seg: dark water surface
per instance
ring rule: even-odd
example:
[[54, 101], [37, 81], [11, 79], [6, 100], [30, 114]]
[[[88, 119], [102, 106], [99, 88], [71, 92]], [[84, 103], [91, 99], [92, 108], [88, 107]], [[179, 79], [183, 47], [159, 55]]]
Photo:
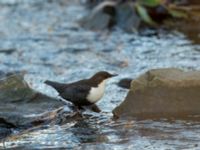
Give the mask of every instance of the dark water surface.
[[109, 81], [105, 95], [98, 105], [103, 112], [99, 114], [91, 112], [85, 112], [85, 119], [68, 123], [63, 125], [47, 126], [39, 130], [35, 130], [31, 132], [25, 132], [18, 137], [0, 144], [0, 148], [31, 149], [63, 148], [74, 149], [116, 149], [114, 150], [133, 149], [139, 150], [144, 149], [152, 150], [177, 149], [200, 149], [200, 122], [190, 121], [169, 121], [165, 120], [155, 121], [151, 120], [139, 121], [134, 120], [132, 121], [113, 121], [111, 111], [124, 99], [128, 91], [115, 86], [119, 79], [126, 77], [135, 78], [142, 73], [152, 68], [175, 67], [192, 70], [195, 69], [200, 69], [200, 45], [194, 45], [182, 34], [175, 31], [168, 32], [164, 31], [155, 34], [155, 31], [147, 31], [144, 33], [153, 36], [148, 36], [136, 34], [128, 34], [116, 28], [113, 32], [94, 32], [83, 29], [79, 26], [77, 21], [88, 12], [77, 1], [70, 0], [1, 0], [0, 2], [0, 70], [6, 71], [23, 70], [27, 71], [26, 79], [33, 88], [46, 94], [56, 97], [57, 93], [49, 87], [43, 84], [44, 79], [48, 79], [63, 82], [70, 82], [90, 76], [97, 71], [102, 70], [106, 70], [120, 74], [119, 76]]

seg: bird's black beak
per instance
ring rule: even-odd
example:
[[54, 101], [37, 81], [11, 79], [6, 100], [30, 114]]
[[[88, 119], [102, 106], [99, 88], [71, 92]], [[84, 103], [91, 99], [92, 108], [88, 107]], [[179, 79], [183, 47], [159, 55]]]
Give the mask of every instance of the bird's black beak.
[[118, 74], [111, 74], [111, 78], [112, 77], [118, 76]]

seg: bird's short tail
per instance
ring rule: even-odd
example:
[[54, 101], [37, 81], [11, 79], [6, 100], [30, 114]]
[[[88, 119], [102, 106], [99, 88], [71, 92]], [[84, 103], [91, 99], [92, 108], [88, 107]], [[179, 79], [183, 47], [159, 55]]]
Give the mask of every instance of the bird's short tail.
[[44, 83], [52, 87], [58, 91], [59, 93], [63, 91], [65, 86], [65, 84], [63, 84], [51, 81], [47, 80], [44, 82]]

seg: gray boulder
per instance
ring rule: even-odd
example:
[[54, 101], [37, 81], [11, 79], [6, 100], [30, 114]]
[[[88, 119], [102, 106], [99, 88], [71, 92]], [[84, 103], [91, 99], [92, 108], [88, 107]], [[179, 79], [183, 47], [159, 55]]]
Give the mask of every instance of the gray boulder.
[[166, 117], [187, 118], [195, 115], [200, 115], [200, 71], [190, 71], [186, 72], [182, 70], [173, 68], [169, 68], [167, 69], [159, 69], [151, 70], [142, 75], [138, 78], [132, 81], [130, 90], [125, 100], [117, 107], [113, 110], [113, 114], [117, 117], [125, 117], [148, 118]]
[[136, 12], [134, 9], [134, 5], [136, 5], [132, 2], [122, 3], [120, 3], [117, 1], [106, 1], [101, 3], [94, 8], [89, 15], [80, 20], [80, 22], [81, 26], [87, 29], [94, 30], [100, 30], [109, 29], [115, 26], [116, 25], [121, 28], [125, 31], [130, 32], [135, 32], [139, 28], [141, 21]]
[[40, 117], [42, 113], [46, 112], [50, 112], [64, 105], [63, 104], [63, 103], [53, 98], [47, 96], [38, 92], [37, 92], [30, 88], [23, 78], [23, 74], [21, 73], [15, 73], [13, 74], [2, 75], [0, 79], [0, 104], [1, 102], [0, 109], [0, 120], [4, 120], [10, 127], [10, 123], [11, 124], [16, 127], [25, 126], [23, 125], [29, 124], [35, 120], [36, 120], [39, 115]]
[[87, 16], [80, 20], [80, 25], [87, 29], [94, 30], [101, 30], [109, 28], [113, 26], [114, 23], [115, 25], [114, 15], [115, 17], [115, 8], [116, 4], [115, 2], [108, 1], [104, 2], [103, 2], [94, 8], [92, 12]]

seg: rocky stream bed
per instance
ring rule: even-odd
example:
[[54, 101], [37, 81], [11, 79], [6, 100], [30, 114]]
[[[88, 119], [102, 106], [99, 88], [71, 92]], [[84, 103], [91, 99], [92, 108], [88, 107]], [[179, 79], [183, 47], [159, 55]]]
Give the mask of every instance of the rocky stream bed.
[[[86, 8], [77, 1], [69, 0], [0, 0], [0, 66], [1, 88], [0, 98], [1, 102], [0, 113], [0, 117], [6, 119], [0, 119], [0, 136], [1, 140], [0, 147], [2, 149], [79, 149], [126, 149], [135, 150], [148, 149], [152, 150], [161, 149], [200, 149], [200, 122], [197, 120], [190, 120], [164, 119], [155, 120], [151, 119], [143, 120], [127, 120], [123, 119], [115, 120], [111, 111], [124, 100], [129, 90], [117, 86], [118, 81], [123, 78], [136, 78], [143, 73], [150, 69], [171, 67], [180, 68], [184, 70], [196, 70], [200, 69], [200, 45], [194, 44], [183, 34], [177, 31], [153, 30], [146, 30], [140, 33], [129, 34], [116, 27], [113, 31], [91, 31], [84, 29], [79, 25], [79, 21], [84, 15], [88, 13]], [[69, 107], [65, 104], [59, 101], [56, 91], [42, 83], [47, 79], [62, 82], [70, 82], [91, 76], [99, 70], [107, 70], [112, 72], [119, 73], [118, 77], [114, 78], [107, 83], [106, 92], [102, 100], [97, 104], [102, 111], [101, 113], [96, 113], [88, 110], [84, 112], [82, 117], [72, 113], [73, 117], [66, 116], [64, 120], [59, 120], [59, 116], [55, 116], [56, 112], [60, 111], [64, 112], [70, 112]], [[20, 85], [20, 88], [15, 88], [10, 91], [2, 85], [6, 85], [7, 81], [11, 81], [12, 85]], [[33, 118], [38, 116], [41, 111], [43, 119], [47, 116], [46, 120], [50, 122], [41, 123]], [[8, 72], [19, 72], [13, 75]], [[17, 79], [17, 83], [12, 81], [13, 78]], [[38, 98], [41, 102], [35, 101], [31, 101]], [[23, 98], [19, 93], [24, 93]], [[45, 101], [50, 99], [51, 103]], [[20, 72], [24, 74], [24, 79]], [[8, 92], [9, 95], [2, 94]], [[24, 112], [29, 112], [24, 116]]]

